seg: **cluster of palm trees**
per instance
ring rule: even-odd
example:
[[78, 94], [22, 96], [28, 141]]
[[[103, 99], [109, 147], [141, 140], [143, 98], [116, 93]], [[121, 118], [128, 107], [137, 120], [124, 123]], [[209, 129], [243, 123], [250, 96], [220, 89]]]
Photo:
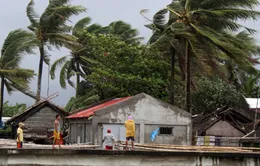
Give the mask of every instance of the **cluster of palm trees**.
[[[60, 74], [60, 83], [61, 87], [66, 88], [67, 81], [71, 86], [76, 87], [80, 82], [81, 75], [85, 75], [89, 72], [88, 67], [83, 67], [91, 63], [96, 63], [96, 61], [86, 56], [85, 48], [86, 44], [84, 33], [103, 34], [111, 34], [119, 38], [129, 44], [138, 45], [142, 38], [138, 37], [138, 32], [136, 29], [132, 29], [130, 25], [122, 21], [116, 21], [104, 27], [98, 24], [89, 25], [91, 21], [90, 17], [86, 17], [77, 22], [73, 27], [69, 25], [71, 16], [79, 14], [86, 11], [85, 7], [71, 5], [69, 0], [50, 0], [48, 5], [42, 14], [38, 15], [34, 8], [34, 0], [30, 0], [30, 1], [26, 9], [27, 16], [30, 22], [27, 30], [18, 29], [9, 33], [2, 47], [1, 56], [1, 67], [0, 71], [1, 81], [0, 122], [2, 117], [4, 96], [4, 89], [6, 88], [10, 94], [14, 90], [18, 90], [27, 95], [35, 99], [37, 102], [41, 100], [41, 88], [43, 69], [44, 63], [50, 66], [50, 61], [48, 51], [54, 49], [60, 49], [61, 47], [65, 47], [72, 51], [70, 56], [62, 57], [53, 63], [50, 74], [53, 80], [55, 77], [55, 72], [58, 67], [61, 67]], [[39, 51], [40, 58], [37, 76], [37, 90], [36, 94], [30, 91], [28, 84], [35, 75], [33, 70], [25, 69], [20, 68], [19, 63], [21, 62], [23, 54], [29, 54], [38, 53]], [[76, 86], [70, 78], [76, 74]]]
[[[166, 55], [170, 55], [172, 58], [171, 87], [173, 87], [175, 75], [174, 66], [178, 66], [180, 73], [180, 78], [186, 83], [186, 110], [191, 111], [191, 88], [197, 88], [192, 78], [202, 75], [210, 76], [214, 75], [225, 79], [233, 83], [237, 83], [242, 74], [246, 75], [259, 72], [254, 68], [254, 64], [259, 63], [255, 57], [259, 53], [259, 49], [251, 35], [255, 32], [254, 30], [242, 25], [238, 23], [238, 20], [246, 20], [250, 19], [255, 20], [260, 16], [260, 12], [253, 10], [260, 3], [256, 0], [173, 0], [173, 2], [164, 9], [155, 14], [151, 24], [146, 26], [154, 31], [153, 36], [149, 39], [149, 44], [164, 49]], [[171, 88], [171, 101], [173, 105], [174, 93], [173, 88]], [[166, 20], [166, 14], [170, 14], [167, 22]], [[144, 16], [145, 9], [141, 12]]]
[[[14, 90], [18, 90], [34, 98], [38, 101], [41, 99], [41, 87], [43, 67], [43, 63], [49, 63], [49, 58], [47, 52], [49, 50], [53, 47], [59, 48], [64, 46], [70, 48], [78, 45], [74, 36], [70, 35], [71, 27], [67, 23], [70, 17], [78, 14], [87, 10], [81, 6], [74, 6], [69, 4], [69, 0], [51, 0], [43, 13], [40, 15], [37, 14], [34, 9], [34, 2], [35, 1], [31, 0], [27, 7], [27, 15], [31, 23], [28, 27], [28, 30], [23, 30], [21, 29], [15, 30], [9, 33], [2, 47], [1, 56], [1, 75], [1, 90], [0, 113], [0, 123], [2, 119], [4, 92], [5, 87], [10, 94]], [[19, 64], [21, 61], [23, 54], [33, 54], [37, 47], [39, 49], [40, 57], [38, 76], [37, 92], [36, 95], [30, 91], [28, 85], [34, 74], [34, 70], [24, 69], [20, 68]]]
[[[260, 16], [259, 12], [253, 10], [258, 4], [258, 0], [173, 0], [173, 2], [165, 8], [156, 13], [150, 23], [147, 27], [153, 30], [153, 34], [149, 40], [147, 46], [159, 49], [163, 54], [171, 59], [170, 83], [169, 87], [170, 97], [170, 102], [174, 105], [174, 87], [176, 80], [180, 83], [185, 82], [186, 92], [186, 110], [191, 111], [191, 89], [196, 88], [196, 84], [193, 79], [196, 76], [220, 77], [239, 87], [242, 79], [253, 73], [257, 76], [258, 72], [253, 66], [259, 62], [254, 56], [258, 55], [260, 48], [256, 45], [252, 35], [255, 31], [238, 23], [237, 20], [246, 20], [251, 19], [255, 20]], [[62, 47], [67, 47], [70, 51], [70, 55], [62, 57], [53, 63], [50, 73], [53, 80], [55, 77], [55, 71], [60, 68], [59, 78], [61, 87], [66, 88], [67, 83], [77, 89], [83, 77], [91, 73], [89, 66], [98, 62], [86, 51], [88, 44], [85, 33], [97, 35], [113, 35], [128, 44], [140, 46], [142, 38], [138, 36], [138, 31], [123, 21], [116, 21], [104, 27], [98, 24], [91, 24], [91, 19], [88, 17], [83, 18], [73, 26], [68, 25], [70, 17], [86, 11], [85, 7], [71, 5], [69, 0], [50, 0], [48, 5], [42, 14], [38, 15], [34, 9], [34, 1], [30, 0], [26, 10], [30, 23], [27, 30], [18, 29], [9, 33], [2, 47], [0, 62], [1, 89], [0, 112], [0, 120], [1, 122], [5, 87], [10, 94], [13, 90], [18, 90], [38, 101], [41, 99], [41, 87], [43, 68], [44, 63], [49, 65], [50, 61], [48, 51], [54, 48], [58, 49]], [[24, 54], [39, 53], [40, 57], [38, 71], [37, 94], [30, 91], [28, 84], [34, 76], [34, 71], [20, 68], [19, 65]], [[72, 80], [72, 76], [76, 76], [76, 85]], [[145, 9], [141, 12], [144, 16]]]

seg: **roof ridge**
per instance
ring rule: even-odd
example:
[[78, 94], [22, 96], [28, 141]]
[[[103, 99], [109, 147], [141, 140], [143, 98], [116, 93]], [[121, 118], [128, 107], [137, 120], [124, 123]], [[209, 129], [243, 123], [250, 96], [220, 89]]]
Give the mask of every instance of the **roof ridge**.
[[129, 97], [118, 98], [110, 100], [107, 101], [102, 103], [88, 108], [89, 109], [82, 110], [78, 112], [72, 114], [67, 117], [68, 118], [72, 119], [73, 118], [87, 118], [93, 115], [94, 113], [95, 112], [100, 110], [104, 108], [106, 108], [114, 105], [115, 104], [122, 102], [132, 97], [133, 96], [129, 96]]

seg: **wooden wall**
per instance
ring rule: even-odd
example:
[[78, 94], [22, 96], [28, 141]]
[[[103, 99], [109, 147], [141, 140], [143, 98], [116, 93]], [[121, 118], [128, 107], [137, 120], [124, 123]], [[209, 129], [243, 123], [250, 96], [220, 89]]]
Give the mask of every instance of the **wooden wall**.
[[39, 139], [47, 139], [47, 131], [54, 128], [54, 123], [55, 117], [57, 114], [53, 109], [47, 106], [44, 107], [39, 109], [41, 110], [39, 111], [32, 116], [28, 118], [24, 121], [25, 126], [24, 129], [24, 138]]

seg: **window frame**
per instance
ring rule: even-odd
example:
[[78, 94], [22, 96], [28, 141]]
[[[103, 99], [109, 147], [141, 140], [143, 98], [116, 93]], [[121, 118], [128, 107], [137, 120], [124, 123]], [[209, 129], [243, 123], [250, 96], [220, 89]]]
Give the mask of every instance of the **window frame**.
[[[159, 127], [159, 131], [158, 135], [163, 136], [174, 136], [174, 129], [173, 131], [174, 127], [172, 126], [161, 126]], [[171, 129], [171, 134], [162, 134], [161, 132], [161, 128], [163, 129], [167, 129], [165, 128], [170, 129]]]

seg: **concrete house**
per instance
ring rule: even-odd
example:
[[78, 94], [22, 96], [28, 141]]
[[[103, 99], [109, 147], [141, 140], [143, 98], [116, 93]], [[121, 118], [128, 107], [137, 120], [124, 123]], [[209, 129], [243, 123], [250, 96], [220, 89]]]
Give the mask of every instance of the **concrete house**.
[[68, 117], [70, 125], [70, 136], [69, 138], [71, 143], [84, 143], [101, 144], [102, 139], [108, 128], [110, 128], [115, 136], [116, 140], [125, 141], [125, 128], [124, 123], [127, 119], [129, 115], [133, 116], [136, 126], [136, 142], [143, 143], [151, 143], [150, 136], [151, 132], [159, 128], [159, 134], [155, 137], [154, 143], [163, 144], [190, 145], [191, 143], [192, 129], [191, 114], [183, 110], [152, 97], [143, 93], [135, 96], [123, 98], [114, 99], [70, 115]]
[[55, 118], [57, 114], [64, 118], [70, 114], [67, 112], [62, 108], [47, 100], [43, 100], [29, 107], [21, 113], [17, 115], [14, 116], [6, 122], [7, 125], [11, 125], [13, 134], [16, 135], [16, 131], [19, 123], [22, 122], [25, 124], [24, 129], [24, 138], [28, 140], [39, 141], [49, 140], [48, 139], [48, 132], [52, 133], [53, 125]]

